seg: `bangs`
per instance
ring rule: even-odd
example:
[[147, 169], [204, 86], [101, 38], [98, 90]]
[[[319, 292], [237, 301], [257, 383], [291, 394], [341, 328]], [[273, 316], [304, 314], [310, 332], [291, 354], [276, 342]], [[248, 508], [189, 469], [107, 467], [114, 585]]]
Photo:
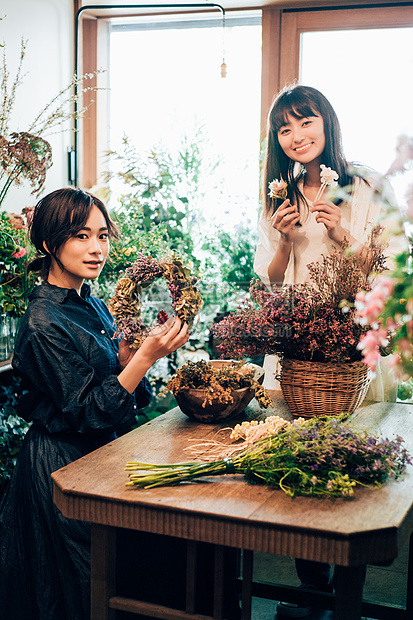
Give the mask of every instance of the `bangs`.
[[272, 127], [277, 133], [280, 128], [288, 124], [288, 116], [291, 116], [297, 119], [300, 119], [311, 116], [320, 116], [320, 112], [314, 102], [310, 101], [308, 96], [302, 96], [296, 89], [288, 93], [285, 93], [279, 100], [273, 110], [272, 119]]
[[77, 208], [73, 210], [70, 214], [70, 223], [68, 232], [71, 234], [76, 234], [86, 226], [93, 204], [92, 199], [89, 204], [85, 204], [85, 202], [81, 202], [77, 204]]

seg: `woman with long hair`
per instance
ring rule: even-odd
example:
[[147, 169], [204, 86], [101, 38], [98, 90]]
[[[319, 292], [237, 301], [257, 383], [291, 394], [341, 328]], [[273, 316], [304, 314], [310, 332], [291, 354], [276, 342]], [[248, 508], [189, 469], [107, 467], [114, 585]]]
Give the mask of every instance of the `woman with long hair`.
[[[374, 171], [370, 170], [368, 176], [360, 167], [347, 161], [343, 152], [341, 130], [337, 116], [330, 102], [316, 88], [300, 85], [285, 87], [276, 97], [269, 112], [263, 184], [263, 207], [259, 225], [259, 239], [254, 264], [254, 271], [268, 287], [303, 283], [310, 280], [307, 264], [320, 261], [322, 257], [341, 247], [349, 247], [361, 261], [366, 255], [364, 245], [384, 208], [374, 194]], [[329, 565], [296, 559], [296, 568], [303, 587], [332, 591], [332, 580]], [[371, 400], [396, 400], [397, 383], [387, 364], [382, 364], [367, 396]], [[320, 174], [327, 171], [331, 180], [344, 188], [350, 188], [350, 199], [331, 200], [327, 187], [323, 186]], [[279, 384], [274, 377], [278, 364], [276, 356], [265, 356], [264, 365], [266, 370], [264, 387], [279, 390]], [[310, 613], [311, 608], [281, 602], [277, 609], [279, 617], [304, 617]], [[396, 248], [388, 250], [389, 255], [395, 254]]]

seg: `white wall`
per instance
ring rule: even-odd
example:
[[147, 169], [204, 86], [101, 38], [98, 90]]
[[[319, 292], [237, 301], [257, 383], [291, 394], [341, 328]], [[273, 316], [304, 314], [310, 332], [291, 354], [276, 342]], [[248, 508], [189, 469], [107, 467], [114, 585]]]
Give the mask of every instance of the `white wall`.
[[[9, 84], [13, 82], [20, 55], [20, 44], [22, 37], [27, 41], [26, 55], [24, 62], [24, 78], [16, 93], [16, 101], [8, 131], [26, 131], [39, 112], [58, 92], [69, 84], [74, 72], [73, 63], [73, 0], [0, 0], [0, 43], [5, 43], [7, 68], [10, 75]], [[67, 173], [67, 149], [72, 143], [73, 138], [69, 124], [64, 126], [66, 131], [43, 136], [52, 145], [53, 164], [48, 172], [42, 195], [68, 184]], [[36, 199], [31, 193], [31, 186], [26, 181], [22, 186], [10, 188], [2, 208], [10, 212], [20, 213], [24, 206], [34, 206]]]

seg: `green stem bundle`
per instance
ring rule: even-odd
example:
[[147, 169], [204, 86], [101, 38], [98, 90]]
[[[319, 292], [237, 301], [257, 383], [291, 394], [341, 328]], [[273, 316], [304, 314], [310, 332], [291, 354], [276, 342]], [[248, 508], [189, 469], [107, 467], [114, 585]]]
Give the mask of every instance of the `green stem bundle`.
[[364, 432], [357, 432], [339, 418], [318, 419], [292, 424], [278, 434], [264, 438], [230, 458], [224, 458], [208, 462], [186, 462], [169, 465], [160, 465], [138, 462], [129, 462], [126, 466], [130, 480], [127, 485], [146, 489], [161, 486], [170, 486], [204, 477], [228, 474], [243, 474], [247, 481], [280, 488], [289, 496], [301, 495], [321, 497], [353, 496], [355, 485], [370, 486], [379, 486], [390, 477], [399, 477], [407, 464], [411, 464], [411, 459], [403, 445], [403, 440], [399, 437], [392, 441], [371, 436]]

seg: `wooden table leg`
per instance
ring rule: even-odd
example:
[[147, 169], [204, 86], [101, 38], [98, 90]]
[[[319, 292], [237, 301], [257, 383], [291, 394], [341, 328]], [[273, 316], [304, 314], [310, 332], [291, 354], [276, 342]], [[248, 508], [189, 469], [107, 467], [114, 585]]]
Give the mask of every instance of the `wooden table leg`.
[[91, 531], [91, 620], [115, 620], [115, 610], [109, 608], [109, 598], [115, 594], [115, 565], [116, 533], [114, 529], [106, 526], [92, 524]]
[[216, 544], [214, 547], [214, 591], [213, 614], [213, 619], [224, 619], [223, 611], [224, 607], [223, 601], [224, 597], [224, 552], [225, 548]]
[[362, 603], [363, 581], [365, 573], [365, 566], [351, 567], [335, 566], [335, 620], [361, 620]]
[[413, 620], [413, 533], [410, 537], [409, 546], [408, 572], [407, 586], [406, 601], [406, 620]]
[[197, 541], [187, 540], [187, 558], [186, 581], [186, 613], [195, 614], [196, 586], [196, 577], [197, 555], [198, 545]]
[[253, 551], [243, 549], [242, 555], [243, 559], [242, 566], [242, 607], [241, 620], [251, 620], [252, 604], [252, 590], [253, 568], [253, 559], [254, 555]]

